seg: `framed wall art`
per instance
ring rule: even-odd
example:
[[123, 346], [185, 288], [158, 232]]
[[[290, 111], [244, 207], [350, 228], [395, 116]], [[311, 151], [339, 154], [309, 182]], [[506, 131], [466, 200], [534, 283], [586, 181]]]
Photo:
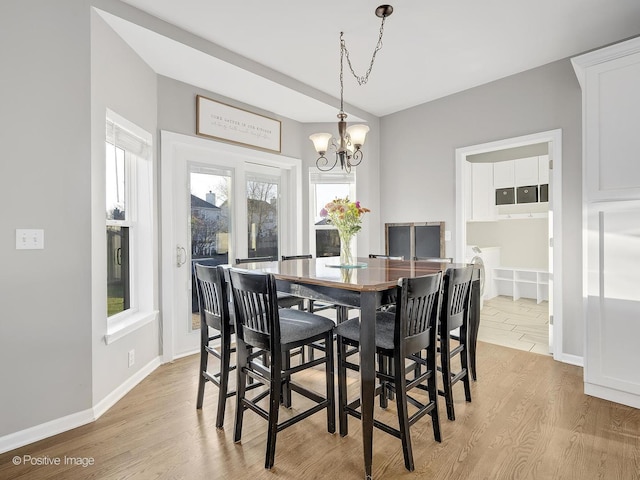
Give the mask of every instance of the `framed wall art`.
[[196, 101], [196, 134], [201, 136], [218, 139], [268, 151], [281, 152], [281, 122], [274, 119], [225, 104], [197, 94]]

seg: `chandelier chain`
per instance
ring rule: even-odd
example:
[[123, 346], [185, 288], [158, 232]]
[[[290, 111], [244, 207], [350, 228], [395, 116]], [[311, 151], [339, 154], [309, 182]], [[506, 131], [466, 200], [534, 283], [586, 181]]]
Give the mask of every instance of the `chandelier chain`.
[[351, 72], [354, 77], [361, 86], [367, 83], [374, 64], [377, 53], [382, 47], [383, 45], [382, 41], [385, 21], [387, 17], [382, 17], [378, 41], [374, 50], [368, 69], [365, 74], [361, 76], [357, 75], [350, 60], [349, 51], [343, 38], [343, 32], [341, 32], [341, 81], [342, 85], [342, 60], [343, 56], [346, 56], [347, 62]]

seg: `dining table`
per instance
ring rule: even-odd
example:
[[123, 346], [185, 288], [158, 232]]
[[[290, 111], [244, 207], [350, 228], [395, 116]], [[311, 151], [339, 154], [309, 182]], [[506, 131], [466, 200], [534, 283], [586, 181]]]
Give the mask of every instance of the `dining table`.
[[[349, 266], [341, 266], [339, 257], [321, 257], [265, 262], [245, 263], [237, 266], [240, 268], [274, 274], [277, 290], [313, 300], [338, 305], [337, 322], [344, 320], [350, 309], [358, 309], [360, 321], [360, 385], [362, 434], [365, 472], [365, 479], [372, 479], [373, 451], [373, 423], [375, 395], [375, 315], [378, 308], [391, 302], [399, 279], [406, 277], [410, 278], [445, 271], [465, 264], [379, 258], [358, 258], [356, 264]], [[474, 349], [477, 330], [470, 324], [470, 334], [473, 338]]]

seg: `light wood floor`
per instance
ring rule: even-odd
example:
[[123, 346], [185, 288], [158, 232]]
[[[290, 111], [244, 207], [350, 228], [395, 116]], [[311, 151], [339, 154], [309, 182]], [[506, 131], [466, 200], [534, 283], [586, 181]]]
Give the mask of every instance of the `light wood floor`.
[[541, 354], [549, 355], [549, 323], [548, 318], [549, 312], [548, 301], [537, 304], [535, 299], [520, 298], [514, 301], [512, 297], [498, 296], [485, 301], [481, 313], [480, 329], [478, 335], [479, 340], [495, 344]]
[[[556, 362], [550, 357], [481, 342], [478, 346], [478, 381], [472, 385], [473, 403], [465, 403], [461, 384], [456, 386], [456, 422], [447, 421], [441, 398], [440, 406], [443, 441], [439, 444], [434, 441], [429, 417], [421, 419], [412, 429], [416, 471], [410, 473], [404, 469], [400, 441], [378, 430], [374, 437], [374, 478], [454, 480], [459, 479], [579, 479], [640, 479], [640, 411], [582, 394], [583, 373], [581, 368]], [[224, 431], [214, 429], [217, 389], [208, 384], [203, 411], [196, 411], [197, 356], [191, 356], [160, 367], [142, 382], [96, 422], [16, 450], [0, 455], [0, 479], [38, 480], [43, 479], [252, 479], [361, 479], [363, 475], [362, 450], [359, 422], [351, 418], [349, 435], [344, 438], [326, 433], [326, 416], [317, 414], [280, 433], [278, 437], [275, 466], [270, 472], [263, 469], [267, 423], [250, 412], [246, 413], [242, 444], [233, 443], [233, 399], [229, 399]], [[12, 458], [17, 457], [22, 463], [25, 455], [40, 458], [91, 457], [93, 466], [14, 466]], [[305, 376], [320, 388], [322, 376], [319, 370]]]

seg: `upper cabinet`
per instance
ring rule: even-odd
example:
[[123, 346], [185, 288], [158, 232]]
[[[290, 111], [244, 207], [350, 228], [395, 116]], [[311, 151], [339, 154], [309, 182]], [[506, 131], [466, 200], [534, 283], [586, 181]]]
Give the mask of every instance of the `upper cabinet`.
[[549, 166], [548, 154], [514, 160], [482, 163], [470, 163], [467, 173], [465, 193], [467, 192], [466, 205], [467, 221], [494, 221], [500, 218], [511, 218], [510, 215], [499, 215], [497, 206], [546, 202], [548, 198]]
[[[513, 160], [497, 162], [493, 164], [493, 173], [494, 187], [497, 189], [515, 187], [536, 185], [548, 183], [548, 155], [538, 156]], [[541, 159], [546, 159], [547, 172], [541, 171], [540, 164], [546, 163]]]
[[572, 62], [583, 91], [583, 146], [587, 195], [588, 201], [634, 199], [640, 197], [640, 162], [638, 158], [640, 150], [640, 136], [637, 129], [640, 123], [640, 37], [574, 58]]
[[467, 191], [471, 191], [471, 199], [468, 220], [475, 221], [492, 221], [497, 219], [497, 214], [495, 201], [494, 178], [493, 163], [471, 163], [471, 188]]
[[515, 186], [515, 165], [514, 161], [501, 161], [489, 165], [493, 165], [493, 181], [495, 189], [510, 188]]

